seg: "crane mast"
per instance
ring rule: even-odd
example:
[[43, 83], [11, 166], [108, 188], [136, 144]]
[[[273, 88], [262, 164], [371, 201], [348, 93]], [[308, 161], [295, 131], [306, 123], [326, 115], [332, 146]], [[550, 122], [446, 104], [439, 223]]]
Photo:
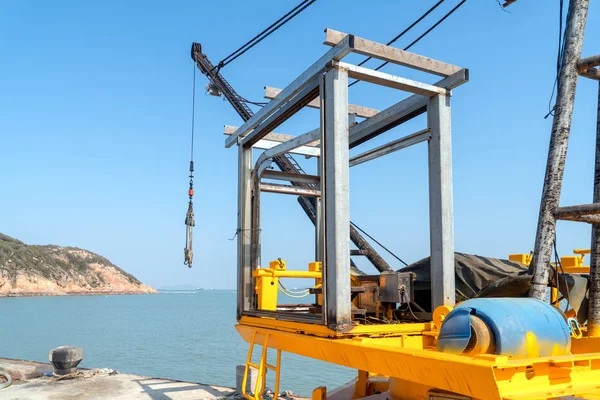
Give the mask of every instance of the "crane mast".
[[[192, 43], [191, 56], [199, 69], [209, 80], [216, 90], [225, 97], [240, 116], [245, 121], [249, 120], [254, 113], [248, 106], [245, 101], [222, 76], [219, 68], [214, 66], [208, 58], [202, 51], [202, 46], [198, 43]], [[360, 254], [365, 256], [375, 267], [380, 272], [393, 270], [389, 265], [352, 225], [350, 225], [350, 238], [360, 251]], [[305, 172], [293, 157], [288, 153], [273, 157], [273, 161], [281, 171], [290, 173], [301, 174], [305, 174]], [[310, 220], [315, 224], [317, 219], [315, 197], [298, 196], [298, 201]], [[311, 189], [315, 189], [315, 185], [308, 183], [290, 182], [292, 186]]]

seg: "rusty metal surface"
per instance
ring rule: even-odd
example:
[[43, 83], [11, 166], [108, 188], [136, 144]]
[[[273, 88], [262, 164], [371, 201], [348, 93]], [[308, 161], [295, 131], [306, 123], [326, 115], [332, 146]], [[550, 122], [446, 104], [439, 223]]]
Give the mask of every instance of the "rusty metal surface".
[[577, 205], [573, 206], [559, 207], [555, 210], [554, 214], [557, 219], [561, 219], [570, 217], [583, 216], [591, 215], [600, 214], [600, 204], [594, 203], [590, 204]]
[[584, 70], [586, 69], [595, 67], [600, 66], [600, 54], [588, 57], [579, 60], [578, 65], [579, 69], [583, 69]]
[[[600, 224], [594, 224], [592, 227], [591, 250], [589, 286], [588, 319], [589, 332], [595, 334], [600, 333]], [[594, 178], [594, 182], [593, 199], [594, 203], [600, 203], [600, 84], [599, 82], [598, 93], [597, 116], [596, 139], [595, 167]]]
[[577, 65], [581, 55], [585, 27], [586, 23], [589, 0], [572, 0], [569, 5], [565, 38], [565, 47], [562, 62], [562, 67], [559, 75], [557, 96], [544, 182], [535, 243], [533, 259], [531, 265], [533, 276], [528, 296], [542, 300], [545, 299], [548, 280], [549, 270], [556, 230], [556, 222], [553, 214], [559, 204], [570, 130], [578, 76], [578, 70]]
[[414, 288], [413, 283], [416, 276], [414, 273], [408, 272], [404, 273], [400, 272], [388, 272], [380, 274], [379, 278], [379, 300], [382, 302], [404, 304], [413, 301], [414, 295]]
[[582, 76], [592, 79], [596, 80], [600, 80], [600, 69], [598, 68], [589, 68], [585, 69], [580, 69], [579, 71], [579, 75]]

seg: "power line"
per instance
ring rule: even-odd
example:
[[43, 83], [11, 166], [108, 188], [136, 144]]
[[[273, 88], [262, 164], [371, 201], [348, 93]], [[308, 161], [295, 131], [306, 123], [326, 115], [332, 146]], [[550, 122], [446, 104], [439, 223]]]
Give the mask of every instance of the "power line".
[[[404, 47], [404, 51], [409, 49], [415, 44], [432, 31], [451, 15], [467, 1], [468, 0], [463, 0], [458, 4], [445, 15], [437, 22], [425, 32], [405, 48]], [[388, 61], [381, 66], [377, 68], [377, 70], [388, 63]]]
[[222, 68], [229, 64], [276, 31], [296, 16], [305, 9], [317, 0], [304, 0], [287, 13], [257, 35], [219, 62], [217, 68]]
[[[451, 15], [468, 0], [463, 0], [459, 3], [434, 24], [421, 35], [402, 50], [409, 50], [409, 49], [432, 31]], [[385, 62], [375, 68], [376, 72], [389, 63], [390, 62]], [[359, 82], [358, 80], [350, 84], [349, 87]], [[436, 8], [437, 6], [439, 4], [436, 4]]]
[[555, 106], [552, 106], [552, 102], [554, 98], [557, 87], [559, 75], [562, 68], [562, 58], [564, 50], [564, 42], [563, 21], [564, 15], [563, 11], [564, 7], [564, 0], [559, 0], [559, 21], [558, 42], [557, 61], [556, 66], [557, 70], [556, 75], [548, 105], [548, 112], [543, 119], [545, 119], [552, 114], [554, 117], [554, 112]]
[[[416, 25], [420, 22], [440, 5], [446, 0], [439, 0], [437, 3], [428, 10], [420, 17], [416, 20], [403, 31], [387, 43], [387, 45], [390, 45], [397, 41], [400, 38]], [[360, 63], [359, 62], [358, 66], [362, 66], [363, 65], [373, 57], [368, 57]]]

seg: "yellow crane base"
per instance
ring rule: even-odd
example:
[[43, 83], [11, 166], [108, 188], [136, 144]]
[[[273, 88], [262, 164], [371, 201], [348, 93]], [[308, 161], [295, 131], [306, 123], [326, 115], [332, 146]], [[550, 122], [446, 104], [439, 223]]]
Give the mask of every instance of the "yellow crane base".
[[300, 355], [344, 366], [358, 370], [358, 376], [352, 385], [340, 391], [327, 392], [323, 386], [314, 390], [313, 399], [358, 399], [384, 392], [382, 399], [396, 400], [407, 399], [451, 399], [455, 400], [472, 399], [502, 399], [506, 400], [567, 398], [600, 399], [600, 338], [585, 337], [572, 341], [572, 355], [518, 359], [490, 354], [467, 356], [440, 352], [435, 349], [436, 328], [434, 323], [411, 323], [357, 326], [349, 332], [339, 333], [320, 325], [243, 316], [236, 327], [243, 339], [252, 344]]

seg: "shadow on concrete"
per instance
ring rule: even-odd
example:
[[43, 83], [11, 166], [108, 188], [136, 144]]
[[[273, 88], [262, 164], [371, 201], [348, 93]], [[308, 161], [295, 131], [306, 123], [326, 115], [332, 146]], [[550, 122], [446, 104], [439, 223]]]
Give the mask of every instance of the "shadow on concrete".
[[157, 378], [145, 378], [132, 380], [139, 384], [143, 391], [154, 400], [171, 400], [224, 398], [232, 396], [234, 390], [220, 390], [210, 386], [196, 383], [173, 380], [168, 380]]

